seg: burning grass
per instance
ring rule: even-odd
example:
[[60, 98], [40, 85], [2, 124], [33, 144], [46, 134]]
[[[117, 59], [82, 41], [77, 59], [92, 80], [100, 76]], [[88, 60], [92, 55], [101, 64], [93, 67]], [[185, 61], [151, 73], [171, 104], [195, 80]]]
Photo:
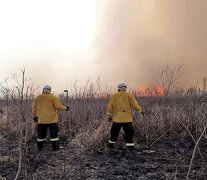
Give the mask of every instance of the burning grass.
[[143, 97], [156, 96], [163, 96], [165, 93], [165, 88], [161, 86], [150, 86], [146, 84], [142, 84], [144, 85], [141, 85], [141, 87], [136, 87], [134, 91], [133, 92], [134, 95], [138, 97], [143, 96], [141, 97], [145, 96]]

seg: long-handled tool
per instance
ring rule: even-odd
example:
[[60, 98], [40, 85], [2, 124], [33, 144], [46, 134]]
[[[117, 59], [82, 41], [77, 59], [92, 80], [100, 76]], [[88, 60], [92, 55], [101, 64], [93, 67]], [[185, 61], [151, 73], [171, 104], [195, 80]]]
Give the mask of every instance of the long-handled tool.
[[3, 110], [0, 109], [0, 114], [3, 114]]
[[144, 125], [144, 129], [147, 143], [148, 150], [149, 148], [149, 142], [148, 129], [148, 122], [145, 117], [145, 114], [142, 114], [143, 118]]

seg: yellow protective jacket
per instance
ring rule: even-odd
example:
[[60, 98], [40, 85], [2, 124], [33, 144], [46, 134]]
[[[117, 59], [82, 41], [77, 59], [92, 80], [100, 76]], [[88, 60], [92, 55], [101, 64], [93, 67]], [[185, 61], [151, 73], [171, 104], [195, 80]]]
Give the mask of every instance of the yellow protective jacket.
[[107, 108], [108, 112], [107, 113], [109, 118], [113, 118], [114, 123], [115, 122], [122, 123], [128, 122], [132, 122], [132, 118], [131, 111], [132, 108], [141, 113], [142, 109], [139, 105], [137, 101], [131, 94], [127, 93], [124, 89], [120, 89], [119, 91], [111, 96], [110, 101]]
[[58, 109], [62, 110], [66, 110], [67, 108], [61, 104], [61, 103], [58, 98], [50, 93], [46, 92], [43, 92], [43, 93], [35, 98], [32, 105], [32, 109], [33, 115], [34, 117], [38, 117], [38, 123], [43, 124], [57, 123], [58, 122], [58, 118], [57, 111]]

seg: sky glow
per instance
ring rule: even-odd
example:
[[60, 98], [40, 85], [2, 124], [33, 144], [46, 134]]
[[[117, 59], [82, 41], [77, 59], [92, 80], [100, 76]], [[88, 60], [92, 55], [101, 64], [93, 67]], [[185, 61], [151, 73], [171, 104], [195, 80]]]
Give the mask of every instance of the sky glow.
[[182, 64], [186, 64], [186, 68], [181, 81], [187, 83], [183, 86], [194, 86], [198, 80], [201, 84], [201, 79], [206, 76], [207, 56], [207, 0], [146, 0], [46, 0], [0, 0], [0, 82], [14, 73], [21, 74], [21, 69], [25, 68], [27, 77], [31, 79], [35, 87], [41, 87], [46, 84], [50, 84], [57, 91], [61, 91], [65, 88], [71, 88], [77, 79], [80, 86], [84, 86], [89, 78], [94, 81], [100, 77], [103, 86], [115, 87], [118, 82], [125, 81], [129, 87], [136, 87], [153, 82], [160, 83], [160, 73], [162, 69], [167, 63]]

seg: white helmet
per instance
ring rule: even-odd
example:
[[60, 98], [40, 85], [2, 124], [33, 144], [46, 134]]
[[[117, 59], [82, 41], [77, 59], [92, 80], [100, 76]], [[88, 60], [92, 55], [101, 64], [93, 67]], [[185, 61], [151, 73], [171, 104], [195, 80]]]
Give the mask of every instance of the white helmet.
[[47, 85], [46, 84], [43, 88], [43, 92], [51, 92], [51, 88], [52, 90], [51, 86]]
[[120, 88], [125, 88], [126, 90], [127, 87], [125, 83], [124, 82], [120, 82], [117, 86], [120, 90]]

